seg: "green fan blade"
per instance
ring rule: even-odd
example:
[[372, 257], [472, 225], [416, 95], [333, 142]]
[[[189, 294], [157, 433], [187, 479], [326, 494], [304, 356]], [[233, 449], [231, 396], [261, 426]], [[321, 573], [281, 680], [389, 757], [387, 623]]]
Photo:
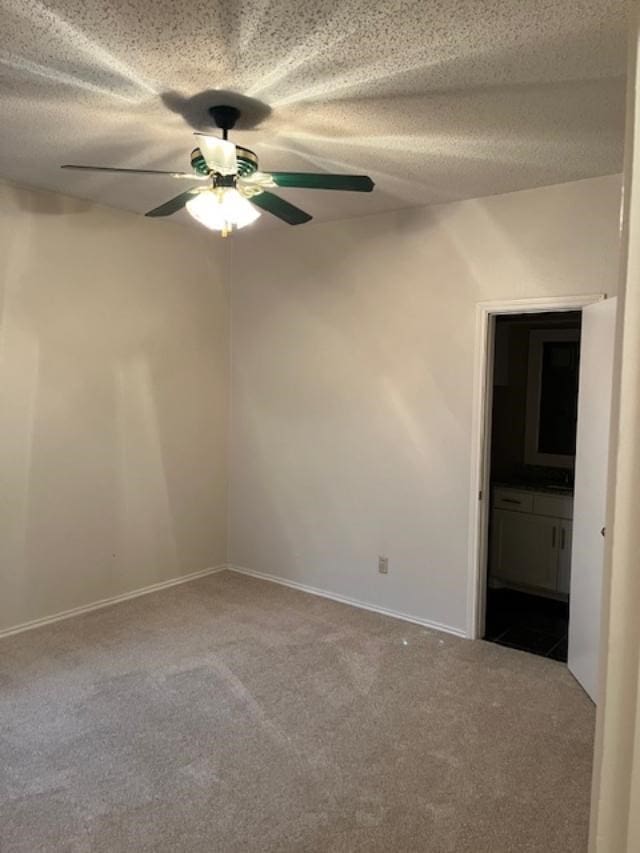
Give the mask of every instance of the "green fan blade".
[[304, 223], [312, 219], [312, 216], [281, 198], [267, 191], [264, 191], [251, 197], [250, 200], [253, 204], [292, 225], [296, 225]]
[[351, 191], [362, 192], [371, 192], [375, 184], [369, 176], [316, 173], [269, 172], [277, 186], [284, 187]]
[[193, 188], [184, 192], [145, 214], [148, 217], [159, 217], [168, 216], [178, 211], [184, 207], [187, 202], [199, 192], [199, 188]]

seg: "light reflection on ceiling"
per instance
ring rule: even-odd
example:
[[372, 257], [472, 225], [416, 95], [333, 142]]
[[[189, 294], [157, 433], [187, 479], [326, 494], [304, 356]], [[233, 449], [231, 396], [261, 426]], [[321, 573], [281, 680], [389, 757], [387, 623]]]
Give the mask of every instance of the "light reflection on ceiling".
[[623, 0], [437, 0], [333, 0], [259, 0], [143, 2], [82, 0], [0, 0], [0, 106], [3, 118], [0, 177], [143, 213], [175, 194], [172, 180], [64, 173], [57, 168], [64, 162], [163, 169], [187, 169], [194, 125], [208, 129], [206, 110], [196, 96], [207, 90], [231, 90], [264, 104], [232, 137], [257, 152], [264, 170], [340, 170], [370, 174], [377, 183], [373, 194], [322, 193], [294, 189], [280, 193], [322, 220], [493, 194], [617, 172], [622, 166], [626, 37]]

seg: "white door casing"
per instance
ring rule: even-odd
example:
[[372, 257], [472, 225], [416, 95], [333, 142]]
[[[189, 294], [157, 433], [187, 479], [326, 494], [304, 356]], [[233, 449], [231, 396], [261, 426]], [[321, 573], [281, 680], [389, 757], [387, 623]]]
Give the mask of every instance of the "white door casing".
[[602, 293], [589, 293], [569, 296], [551, 296], [481, 302], [476, 305], [476, 342], [473, 386], [471, 468], [469, 499], [469, 516], [470, 520], [467, 624], [467, 636], [474, 639], [484, 636], [487, 574], [490, 477], [490, 443], [493, 367], [494, 319], [498, 316], [528, 313], [532, 314], [549, 312], [582, 310], [587, 306], [599, 303], [607, 297]]

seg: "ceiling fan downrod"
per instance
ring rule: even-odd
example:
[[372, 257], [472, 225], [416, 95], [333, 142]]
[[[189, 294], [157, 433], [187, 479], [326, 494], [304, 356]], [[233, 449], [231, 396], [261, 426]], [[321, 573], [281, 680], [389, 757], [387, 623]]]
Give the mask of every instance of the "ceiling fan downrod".
[[234, 127], [241, 114], [239, 109], [235, 107], [227, 105], [214, 106], [209, 108], [209, 113], [218, 128], [222, 129], [224, 141], [228, 139], [228, 131]]

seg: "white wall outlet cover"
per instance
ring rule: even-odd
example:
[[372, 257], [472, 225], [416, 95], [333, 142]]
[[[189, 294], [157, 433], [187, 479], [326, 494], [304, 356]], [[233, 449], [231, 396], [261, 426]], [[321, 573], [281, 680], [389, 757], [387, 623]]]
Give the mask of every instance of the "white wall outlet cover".
[[379, 573], [387, 574], [389, 569], [389, 562], [388, 557], [383, 556], [379, 556], [378, 563], [378, 569]]

